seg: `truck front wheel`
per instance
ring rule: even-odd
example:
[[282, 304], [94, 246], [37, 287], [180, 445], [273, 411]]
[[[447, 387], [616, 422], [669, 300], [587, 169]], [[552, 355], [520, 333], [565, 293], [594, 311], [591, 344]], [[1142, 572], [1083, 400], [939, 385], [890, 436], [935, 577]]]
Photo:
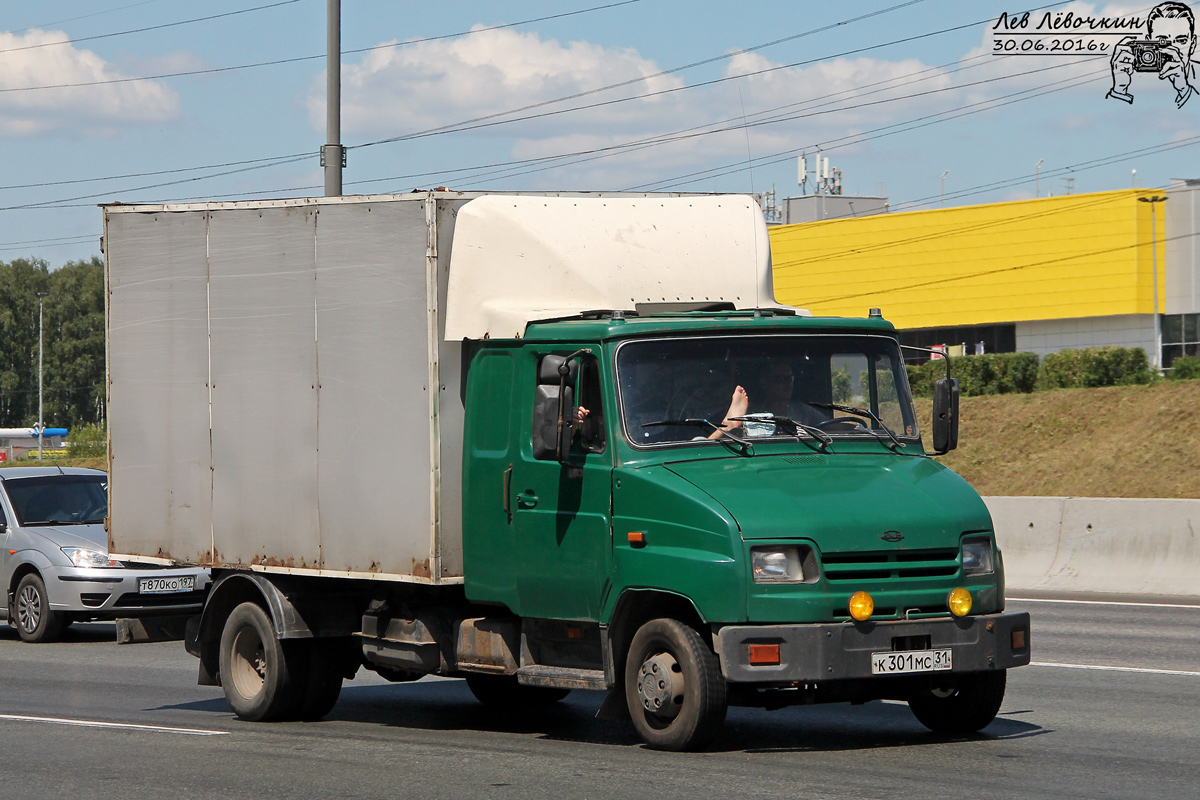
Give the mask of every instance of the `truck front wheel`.
[[956, 677], [944, 684], [935, 683], [913, 694], [909, 699], [910, 708], [919, 722], [935, 733], [950, 735], [964, 735], [980, 731], [994, 720], [1002, 704], [1006, 686], [1006, 671], [967, 674]]
[[700, 749], [714, 738], [723, 724], [727, 708], [727, 688], [716, 656], [694, 629], [678, 620], [661, 618], [647, 622], [635, 634], [630, 645], [625, 672], [625, 693], [632, 720], [639, 735], [653, 748], [675, 751]]
[[236, 607], [226, 620], [220, 641], [219, 662], [221, 681], [227, 700], [238, 718], [251, 721], [273, 721], [292, 718], [300, 711], [304, 686], [297, 673], [300, 660], [275, 635], [271, 621], [264, 609], [253, 602], [245, 602]]

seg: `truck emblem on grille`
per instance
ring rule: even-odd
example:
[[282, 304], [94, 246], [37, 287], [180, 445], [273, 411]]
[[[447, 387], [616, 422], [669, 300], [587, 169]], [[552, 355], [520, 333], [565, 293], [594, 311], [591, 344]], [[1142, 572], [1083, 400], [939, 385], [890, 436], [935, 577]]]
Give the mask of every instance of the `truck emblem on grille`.
[[888, 542], [899, 542], [905, 537], [898, 531], [885, 531], [881, 536], [882, 539]]

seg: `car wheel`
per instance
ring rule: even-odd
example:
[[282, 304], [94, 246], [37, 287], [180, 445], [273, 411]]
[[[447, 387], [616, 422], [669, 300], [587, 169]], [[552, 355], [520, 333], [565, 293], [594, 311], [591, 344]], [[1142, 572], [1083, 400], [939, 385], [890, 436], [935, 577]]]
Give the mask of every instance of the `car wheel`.
[[22, 578], [16, 589], [10, 619], [17, 629], [21, 640], [33, 643], [56, 641], [65, 627], [66, 619], [65, 613], [51, 610], [45, 584], [41, 577], [35, 573], [29, 573]]

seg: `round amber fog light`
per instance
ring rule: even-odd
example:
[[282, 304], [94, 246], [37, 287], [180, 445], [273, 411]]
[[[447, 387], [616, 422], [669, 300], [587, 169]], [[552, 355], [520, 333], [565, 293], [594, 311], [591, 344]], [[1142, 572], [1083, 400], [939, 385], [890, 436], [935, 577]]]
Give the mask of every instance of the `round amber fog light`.
[[857, 621], [864, 621], [870, 618], [874, 610], [874, 601], [870, 594], [864, 591], [857, 591], [851, 597], [849, 603], [849, 610], [851, 617]]
[[970, 592], [961, 586], [952, 590], [948, 595], [947, 602], [950, 610], [952, 614], [958, 617], [966, 616], [971, 610], [973, 601]]

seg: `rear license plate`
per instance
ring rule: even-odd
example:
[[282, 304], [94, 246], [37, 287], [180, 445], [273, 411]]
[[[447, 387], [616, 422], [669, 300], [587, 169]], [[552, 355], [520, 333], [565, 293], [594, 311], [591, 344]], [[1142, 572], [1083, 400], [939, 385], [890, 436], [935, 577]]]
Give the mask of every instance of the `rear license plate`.
[[871, 658], [872, 674], [895, 674], [940, 671], [952, 669], [951, 649], [938, 649], [936, 650], [888, 652], [872, 653]]
[[139, 578], [139, 594], [164, 594], [189, 592], [194, 589], [195, 576], [191, 575], [184, 576]]

